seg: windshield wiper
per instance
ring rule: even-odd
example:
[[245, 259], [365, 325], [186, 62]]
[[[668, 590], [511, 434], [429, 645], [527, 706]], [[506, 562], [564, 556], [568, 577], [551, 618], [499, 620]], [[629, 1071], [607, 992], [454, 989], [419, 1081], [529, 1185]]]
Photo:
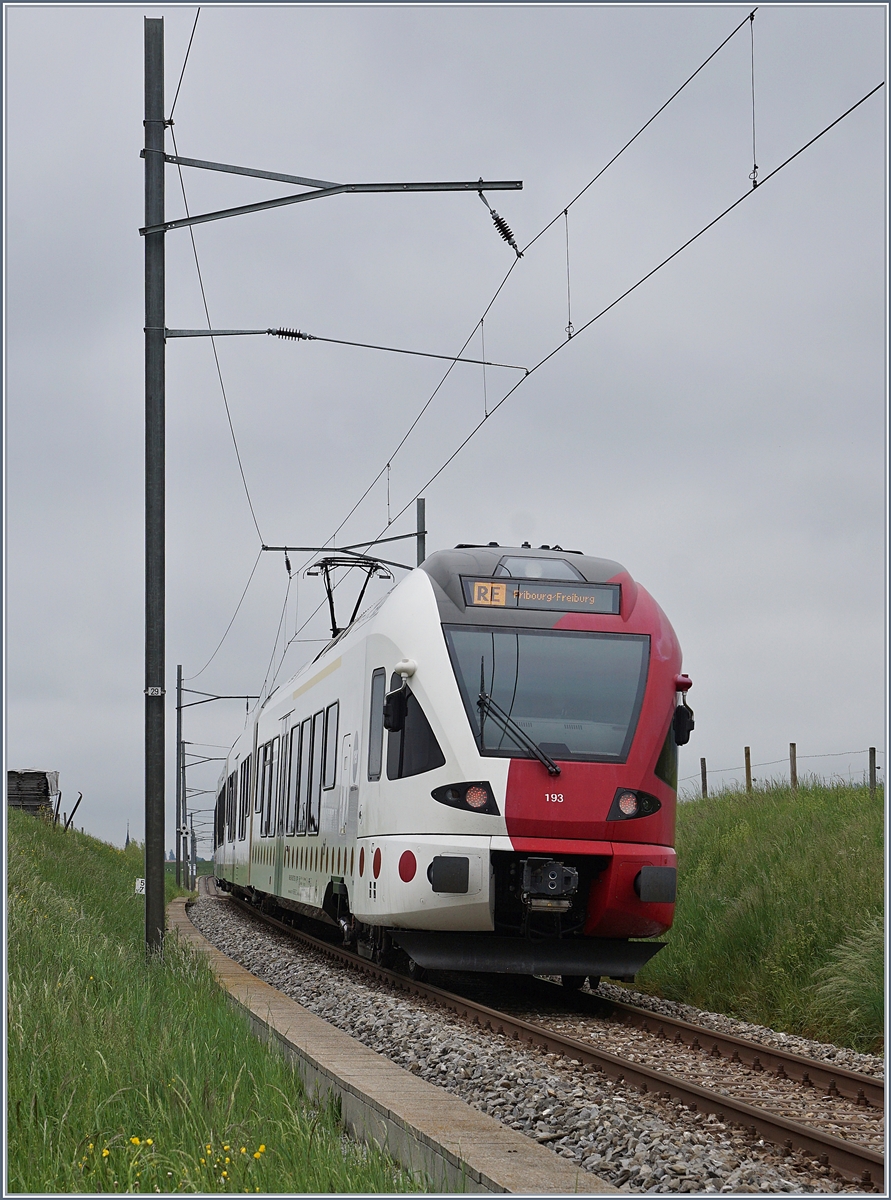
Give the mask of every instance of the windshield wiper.
[[496, 722], [501, 724], [504, 731], [510, 733], [521, 745], [525, 749], [547, 768], [549, 774], [555, 776], [561, 774], [561, 769], [552, 758], [548, 755], [530, 738], [513, 718], [498, 706], [491, 696], [481, 690], [478, 699], [477, 703], [481, 716], [481, 742], [483, 723], [486, 717], [491, 716]]

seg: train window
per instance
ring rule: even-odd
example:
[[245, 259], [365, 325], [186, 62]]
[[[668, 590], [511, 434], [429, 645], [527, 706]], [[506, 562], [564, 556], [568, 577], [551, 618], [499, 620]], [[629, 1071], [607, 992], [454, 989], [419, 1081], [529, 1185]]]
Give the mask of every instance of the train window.
[[310, 787], [312, 724], [312, 718], [307, 718], [301, 724], [301, 740], [300, 771], [298, 797], [298, 818], [296, 832], [301, 835], [307, 831], [307, 814], [310, 791]]
[[239, 797], [238, 840], [245, 840], [249, 807], [251, 758], [247, 757], [241, 764], [240, 770]]
[[[418, 775], [445, 765], [445, 758], [423, 710], [416, 697], [406, 685], [407, 698], [403, 728], [399, 730], [391, 730], [388, 735], [387, 758], [387, 777], [391, 780]], [[402, 687], [402, 678], [394, 673], [389, 684], [392, 691]]]
[[494, 572], [495, 577], [505, 576], [518, 579], [584, 581], [584, 576], [567, 560], [560, 559], [540, 558], [529, 556], [505, 556], [500, 561]]
[[382, 667], [373, 671], [371, 685], [368, 768], [368, 780], [379, 780], [381, 776], [383, 743], [383, 710], [385, 695], [386, 672]]
[[312, 766], [310, 786], [310, 798], [308, 807], [307, 834], [317, 834], [319, 830], [324, 742], [323, 736], [325, 711], [318, 711], [313, 718], [312, 755]]
[[286, 809], [286, 831], [288, 835], [294, 835], [296, 828], [299, 796], [300, 760], [300, 725], [298, 724], [291, 729], [289, 741], [290, 745]]
[[335, 702], [325, 710], [325, 739], [323, 788], [328, 789], [335, 787], [336, 769], [338, 724], [339, 714], [339, 702]]
[[224, 838], [224, 814], [225, 786], [221, 789], [217, 797], [215, 809], [215, 848], [223, 844]]
[[237, 793], [237, 774], [234, 770], [228, 777], [226, 787], [226, 840], [230, 842], [235, 840], [236, 799]]
[[678, 775], [678, 752], [672, 722], [669, 726], [665, 741], [654, 769], [654, 774], [671, 788], [677, 791]]
[[261, 747], [256, 750], [256, 767], [254, 773], [254, 809], [255, 813], [260, 813], [262, 805], [262, 765], [265, 748]]
[[[623, 762], [627, 759], [638, 721], [646, 682], [649, 656], [649, 636], [557, 630], [443, 626], [470, 725], [482, 754], [505, 757], [531, 757], [522, 739], [527, 737], [555, 760]], [[493, 701], [482, 720], [478, 702], [482, 690]]]

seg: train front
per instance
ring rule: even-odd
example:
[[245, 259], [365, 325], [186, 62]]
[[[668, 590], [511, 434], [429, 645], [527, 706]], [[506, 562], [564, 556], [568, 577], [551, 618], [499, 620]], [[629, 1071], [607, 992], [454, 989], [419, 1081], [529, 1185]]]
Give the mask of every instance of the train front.
[[[553, 548], [462, 547], [432, 555], [423, 566], [432, 583], [448, 655], [478, 759], [477, 769], [432, 792], [456, 819], [462, 814], [489, 817], [490, 930], [393, 931], [396, 941], [421, 967], [562, 975], [566, 981], [607, 976], [629, 980], [662, 944], [628, 940], [657, 937], [672, 924], [676, 889], [674, 840], [678, 745], [687, 741], [692, 724], [677, 638], [662, 610], [619, 564]], [[436, 854], [425, 872], [434, 893], [454, 906], [473, 871], [459, 847]]]

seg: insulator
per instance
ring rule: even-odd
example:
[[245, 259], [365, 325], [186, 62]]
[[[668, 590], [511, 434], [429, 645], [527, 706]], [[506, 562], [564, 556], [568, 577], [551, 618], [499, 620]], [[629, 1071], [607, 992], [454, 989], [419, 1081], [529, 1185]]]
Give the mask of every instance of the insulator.
[[313, 336], [298, 330], [292, 330], [280, 328], [268, 331], [279, 337], [297, 340], [311, 340]]
[[284, 560], [287, 573], [290, 576], [292, 572], [291, 563], [287, 553], [285, 555], [285, 560]]
[[509, 243], [514, 243], [514, 238], [512, 232], [506, 221], [494, 210], [490, 210], [493, 221], [500, 234], [505, 241]]

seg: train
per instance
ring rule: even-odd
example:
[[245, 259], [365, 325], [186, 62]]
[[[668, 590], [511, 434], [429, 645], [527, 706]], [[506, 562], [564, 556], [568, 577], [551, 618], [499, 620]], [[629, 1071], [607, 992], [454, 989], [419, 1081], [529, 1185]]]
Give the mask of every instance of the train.
[[503, 546], [493, 543], [437, 551], [334, 635], [317, 656], [271, 694], [229, 751], [216, 794], [213, 871], [220, 887], [268, 909], [321, 923], [361, 955], [417, 976], [433, 971], [559, 976], [568, 987], [610, 978], [628, 981], [665, 944], [657, 939], [673, 922], [677, 881], [674, 840], [679, 750], [694, 727], [677, 636], [660, 606], [620, 563], [553, 546]]

